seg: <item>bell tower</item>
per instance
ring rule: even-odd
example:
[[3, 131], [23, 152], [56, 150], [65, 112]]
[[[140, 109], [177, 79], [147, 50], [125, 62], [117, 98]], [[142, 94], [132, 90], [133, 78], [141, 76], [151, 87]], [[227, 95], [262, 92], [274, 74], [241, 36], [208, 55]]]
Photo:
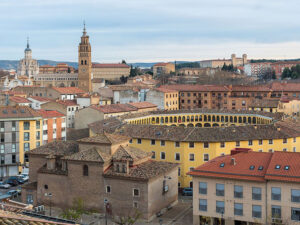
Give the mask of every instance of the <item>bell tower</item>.
[[87, 92], [92, 92], [91, 74], [92, 72], [91, 51], [91, 46], [89, 42], [89, 37], [87, 34], [85, 24], [84, 22], [83, 34], [81, 37], [81, 41], [78, 48], [78, 88], [79, 88]]

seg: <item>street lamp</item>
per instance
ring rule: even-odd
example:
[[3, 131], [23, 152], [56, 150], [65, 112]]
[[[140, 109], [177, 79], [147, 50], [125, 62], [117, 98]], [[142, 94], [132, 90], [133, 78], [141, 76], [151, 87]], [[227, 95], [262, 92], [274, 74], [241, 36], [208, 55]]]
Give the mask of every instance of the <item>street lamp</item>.
[[51, 203], [52, 193], [45, 193], [45, 197], [49, 197], [50, 203], [50, 211], [49, 214], [51, 218], [51, 209], [52, 203], [51, 205], [52, 201]]

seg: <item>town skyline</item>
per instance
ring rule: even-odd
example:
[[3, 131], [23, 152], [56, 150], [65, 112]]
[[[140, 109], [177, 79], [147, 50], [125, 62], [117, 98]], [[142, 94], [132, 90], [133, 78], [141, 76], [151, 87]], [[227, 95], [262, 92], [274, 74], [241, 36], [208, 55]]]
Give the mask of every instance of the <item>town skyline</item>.
[[[0, 25], [1, 30], [7, 34], [0, 37], [1, 47], [0, 59], [14, 60], [22, 58], [28, 35], [34, 58], [39, 59], [70, 61], [77, 61], [77, 48], [82, 30], [84, 20], [86, 21], [88, 34], [91, 40], [93, 61], [102, 62], [118, 62], [124, 59], [130, 63], [137, 62], [178, 61], [196, 61], [214, 58], [229, 58], [232, 53], [239, 55], [247, 53], [250, 58], [284, 59], [299, 58], [300, 41], [300, 34], [297, 30], [297, 1], [289, 1], [288, 5], [283, 1], [261, 1], [242, 2], [233, 0], [225, 4], [218, 0], [210, 1], [188, 1], [184, 3], [180, 1], [145, 1], [141, 3], [135, 0], [124, 3], [118, 0], [112, 1], [88, 1], [84, 4], [80, 1], [42, 1], [31, 0], [15, 4], [15, 1], [4, 1], [0, 3], [1, 19], [11, 17], [12, 6], [15, 12], [11, 20]], [[278, 30], [278, 26], [285, 27]]]

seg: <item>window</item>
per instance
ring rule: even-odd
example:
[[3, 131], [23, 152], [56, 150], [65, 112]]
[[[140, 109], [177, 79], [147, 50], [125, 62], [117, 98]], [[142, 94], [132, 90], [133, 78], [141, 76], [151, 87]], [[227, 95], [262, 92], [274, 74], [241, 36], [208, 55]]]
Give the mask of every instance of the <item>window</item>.
[[30, 133], [28, 132], [24, 132], [24, 141], [29, 141], [30, 137]]
[[224, 188], [224, 184], [218, 184], [217, 182], [216, 187], [216, 196], [224, 196], [224, 192], [225, 192]]
[[294, 144], [296, 142], [296, 138], [294, 136], [293, 140]]
[[155, 151], [152, 151], [152, 155], [151, 158], [154, 159], [156, 158], [156, 154]]
[[28, 143], [24, 143], [24, 151], [29, 151], [30, 149], [30, 144]]
[[130, 138], [129, 143], [132, 143], [132, 139], [131, 140]]
[[221, 163], [220, 166], [220, 168], [223, 168], [225, 165], [225, 163]]
[[252, 217], [255, 218], [261, 218], [262, 213], [262, 209], [260, 205], [252, 205]]
[[1, 163], [2, 165], [5, 164], [5, 158], [2, 154], [1, 159]]
[[189, 161], [194, 161], [194, 154], [192, 153], [190, 154], [189, 155]]
[[225, 207], [224, 201], [216, 201], [216, 212], [222, 214], [226, 213], [225, 212], [225, 208], [224, 205]]
[[151, 141], [151, 145], [155, 145], [155, 140], [152, 139]]
[[255, 168], [254, 164], [253, 166], [252, 164], [249, 168], [249, 170], [254, 170]]
[[36, 139], [39, 140], [40, 140], [40, 131], [37, 131], [36, 134]]
[[16, 163], [16, 155], [14, 154], [12, 154], [12, 162], [13, 164]]
[[29, 130], [30, 128], [30, 122], [24, 122], [24, 130]]
[[16, 144], [13, 143], [12, 146], [12, 153], [16, 152]]
[[12, 134], [12, 142], [16, 142], [16, 133], [14, 131]]
[[36, 129], [40, 129], [40, 121], [36, 121]]
[[159, 157], [163, 160], [165, 160], [165, 152], [161, 152], [161, 157]]
[[207, 211], [207, 200], [205, 199], [199, 199], [199, 211]]
[[273, 144], [273, 139], [269, 139], [269, 144]]
[[294, 202], [300, 203], [300, 189], [292, 189], [291, 192], [291, 201]]
[[242, 216], [243, 214], [243, 204], [239, 203], [234, 203], [234, 215]]
[[180, 142], [175, 142], [175, 147], [180, 147]]
[[272, 205], [272, 218], [281, 218], [281, 206]]
[[139, 195], [139, 189], [135, 188], [133, 190], [133, 195], [134, 197], [138, 197]]
[[204, 161], [205, 162], [209, 161], [209, 154], [204, 154], [203, 162]]
[[199, 194], [201, 194], [206, 195], [207, 193], [207, 183], [205, 182], [199, 182]]
[[16, 131], [16, 121], [12, 121], [12, 131]]
[[284, 138], [283, 141], [284, 144], [288, 143], [287, 142], [287, 138]]
[[300, 208], [291, 208], [291, 220], [298, 221], [300, 221]]
[[249, 140], [248, 143], [249, 146], [252, 146], [253, 145], [253, 141], [251, 140]]
[[182, 175], [181, 174], [181, 169], [182, 168], [178, 167], [178, 176]]
[[165, 146], [165, 141], [163, 140], [161, 140], [160, 143], [161, 146]]
[[258, 187], [252, 187], [252, 200], [261, 200], [261, 195], [262, 189]]
[[4, 143], [5, 141], [5, 134], [3, 133], [1, 133], [1, 143]]
[[87, 165], [83, 165], [83, 176], [88, 176], [89, 175], [88, 166]]
[[137, 144], [141, 144], [142, 142], [142, 140], [141, 139], [137, 139]]
[[271, 199], [274, 200], [280, 201], [281, 199], [281, 188], [277, 187], [272, 187], [271, 190]]
[[209, 148], [209, 143], [208, 142], [204, 142], [204, 148]]
[[259, 145], [262, 145], [263, 144], [263, 140], [259, 140]]
[[107, 184], [106, 189], [106, 193], [111, 193], [111, 186], [108, 186]]
[[176, 161], [180, 161], [180, 153], [175, 153], [175, 159]]
[[194, 148], [194, 142], [189, 142], [189, 148]]
[[5, 128], [4, 130], [4, 122], [0, 122], [0, 131], [3, 132], [4, 132]]
[[225, 146], [225, 142], [221, 142], [220, 145], [221, 148], [224, 148]]
[[234, 185], [234, 197], [237, 198], [243, 198], [243, 186]]
[[240, 145], [240, 141], [236, 141], [236, 147], [239, 147]]
[[134, 201], [133, 203], [133, 207], [136, 208], [138, 208], [138, 202]]

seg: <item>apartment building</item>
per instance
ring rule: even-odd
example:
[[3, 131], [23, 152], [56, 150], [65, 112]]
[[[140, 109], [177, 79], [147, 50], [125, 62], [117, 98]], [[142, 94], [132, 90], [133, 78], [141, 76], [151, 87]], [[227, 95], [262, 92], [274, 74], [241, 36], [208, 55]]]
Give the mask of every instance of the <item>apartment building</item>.
[[74, 128], [75, 126], [75, 112], [79, 109], [79, 105], [76, 102], [76, 100], [59, 100], [57, 101], [52, 101], [44, 104], [40, 107], [44, 110], [55, 110], [65, 115], [66, 115], [66, 127], [69, 128]]
[[193, 177], [193, 225], [206, 224], [220, 224], [233, 225], [237, 224], [246, 225], [270, 224], [274, 225], [285, 224], [299, 224], [300, 220], [300, 167], [299, 163], [300, 157], [300, 153], [290, 152], [255, 152], [250, 149], [238, 149], [231, 150], [231, 154], [217, 157], [194, 169], [187, 174]]
[[29, 107], [23, 106], [14, 107], [10, 106], [4, 106], [0, 108], [0, 152], [0, 174], [1, 178], [8, 176], [16, 175], [24, 169], [28, 161], [28, 157], [26, 153], [30, 150], [39, 146], [42, 144], [42, 118], [39, 114]]
[[261, 62], [259, 63], [251, 63], [244, 65], [244, 69], [245, 73], [247, 76], [260, 77], [269, 71], [271, 71], [271, 63], [269, 62]]
[[171, 63], [158, 63], [154, 65], [153, 66], [153, 76], [155, 77], [166, 74], [171, 74], [169, 73], [175, 72], [175, 64]]
[[179, 98], [178, 91], [170, 89], [164, 88], [158, 87], [160, 88], [153, 89], [147, 92], [146, 97], [146, 101], [150, 102], [156, 105], [157, 105], [158, 109], [165, 110], [175, 110], [179, 109]]
[[38, 113], [42, 116], [43, 120], [43, 137], [42, 135], [43, 144], [49, 143], [53, 141], [62, 140], [66, 140], [66, 116], [63, 114], [55, 110], [39, 110]]

